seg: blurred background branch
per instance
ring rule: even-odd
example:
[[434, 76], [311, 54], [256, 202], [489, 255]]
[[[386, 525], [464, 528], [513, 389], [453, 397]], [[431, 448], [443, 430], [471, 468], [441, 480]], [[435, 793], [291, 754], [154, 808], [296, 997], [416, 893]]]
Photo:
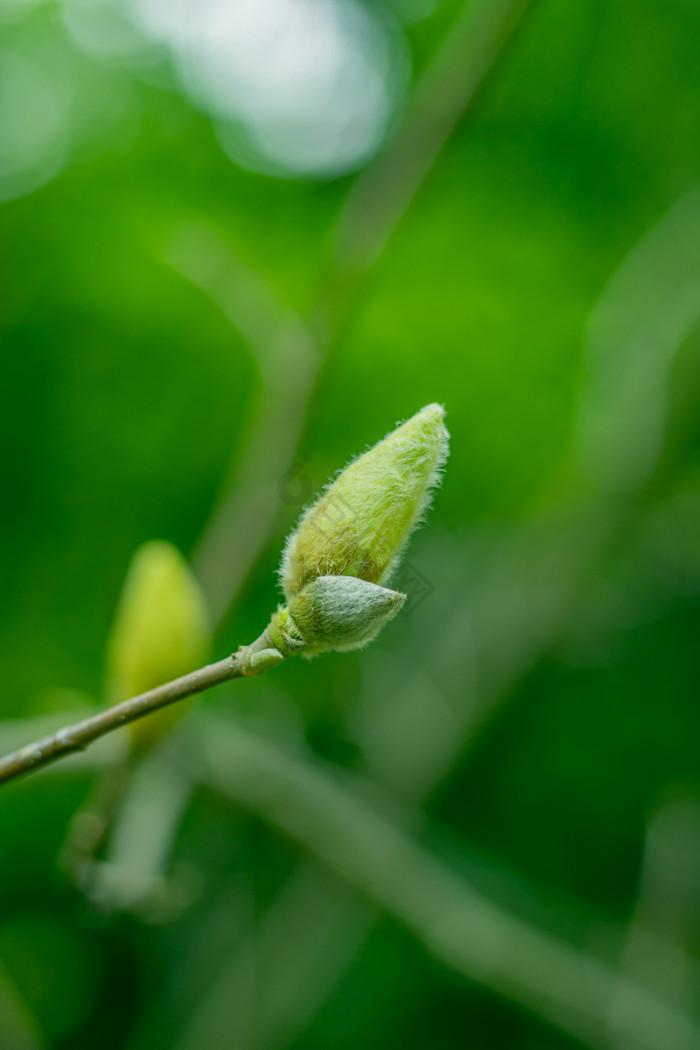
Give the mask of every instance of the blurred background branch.
[[12, 1050], [42, 1050], [46, 1045], [41, 1035], [40, 1026], [27, 1007], [2, 966], [0, 966], [0, 1037], [3, 1045]]
[[[532, 925], [507, 914], [454, 875], [403, 834], [397, 821], [384, 818], [363, 800], [362, 789], [346, 790], [321, 771], [307, 753], [302, 761], [237, 728], [213, 720], [203, 727], [203, 770], [216, 787], [237, 802], [253, 807], [287, 834], [291, 835], [339, 874], [413, 931], [435, 955], [471, 980], [479, 981], [532, 1009], [588, 1045], [602, 1048], [608, 1044], [609, 1025], [648, 1050], [687, 1050], [700, 1040], [700, 1029], [687, 1017], [601, 962], [586, 957]], [[206, 1032], [197, 1029], [182, 1042], [182, 1050], [190, 1050]], [[625, 1004], [607, 1021], [612, 1001]]]

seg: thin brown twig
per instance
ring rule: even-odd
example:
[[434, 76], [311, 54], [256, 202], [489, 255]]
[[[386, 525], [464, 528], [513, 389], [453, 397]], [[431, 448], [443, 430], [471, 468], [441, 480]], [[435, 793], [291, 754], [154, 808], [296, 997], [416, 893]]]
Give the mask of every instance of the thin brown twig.
[[203, 667], [139, 695], [112, 706], [73, 725], [65, 727], [9, 754], [0, 760], [0, 785], [82, 750], [99, 738], [164, 707], [232, 679], [255, 675], [266, 669], [273, 662], [255, 664], [252, 658], [270, 651], [276, 654], [275, 663], [286, 658], [277, 650], [266, 631], [250, 646], [243, 646], [235, 653], [217, 662]]

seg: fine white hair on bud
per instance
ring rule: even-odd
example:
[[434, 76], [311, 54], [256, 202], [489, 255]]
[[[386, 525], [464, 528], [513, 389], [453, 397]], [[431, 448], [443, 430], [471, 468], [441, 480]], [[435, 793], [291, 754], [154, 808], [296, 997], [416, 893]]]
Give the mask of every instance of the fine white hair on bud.
[[354, 649], [367, 643], [399, 609], [405, 597], [385, 588], [413, 530], [420, 523], [441, 475], [448, 453], [448, 434], [444, 424], [445, 410], [440, 404], [429, 404], [343, 468], [318, 499], [304, 513], [286, 543], [279, 575], [289, 607], [290, 629], [300, 637], [308, 654], [325, 651]]
[[288, 627], [305, 641], [305, 655], [314, 655], [328, 650], [346, 651], [361, 648], [374, 638], [384, 625], [398, 613], [404, 603], [406, 595], [351, 576], [323, 576], [312, 581], [290, 602]]

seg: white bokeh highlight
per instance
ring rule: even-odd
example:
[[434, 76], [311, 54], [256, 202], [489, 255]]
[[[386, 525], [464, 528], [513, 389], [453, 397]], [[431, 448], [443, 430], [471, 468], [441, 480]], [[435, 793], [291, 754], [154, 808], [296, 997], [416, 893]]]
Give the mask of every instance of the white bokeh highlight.
[[41, 61], [41, 56], [7, 48], [0, 51], [0, 201], [7, 201], [27, 195], [51, 180], [63, 168], [70, 141], [70, 90], [66, 80], [50, 61]]
[[353, 0], [129, 0], [133, 16], [144, 33], [168, 46], [183, 89], [199, 107], [211, 115], [223, 150], [238, 164], [270, 173], [329, 176], [353, 170], [367, 160], [382, 142], [399, 102], [408, 76], [408, 49], [398, 28]]

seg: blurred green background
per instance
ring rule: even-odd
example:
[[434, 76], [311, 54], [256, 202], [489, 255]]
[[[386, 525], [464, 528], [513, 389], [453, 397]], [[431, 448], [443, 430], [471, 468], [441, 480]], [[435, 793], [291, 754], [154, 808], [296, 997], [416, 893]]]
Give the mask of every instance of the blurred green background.
[[275, 576], [282, 544], [302, 505], [349, 459], [429, 401], [445, 403], [452, 450], [442, 489], [408, 552], [407, 589], [421, 593], [366, 652], [302, 660], [202, 697], [126, 788], [121, 830], [91, 863], [102, 881], [77, 878], [64, 845], [126, 747], [125, 732], [40, 774], [3, 787], [0, 800], [0, 1050], [254, 1050], [344, 1048], [689, 1050], [700, 1047], [700, 674], [700, 4], [689, 1], [432, 0], [0, 0], [0, 572], [0, 745], [5, 752], [105, 700], [105, 647], [133, 551], [150, 539], [167, 539], [191, 559], [210, 610], [217, 659], [257, 636], [280, 597]]

